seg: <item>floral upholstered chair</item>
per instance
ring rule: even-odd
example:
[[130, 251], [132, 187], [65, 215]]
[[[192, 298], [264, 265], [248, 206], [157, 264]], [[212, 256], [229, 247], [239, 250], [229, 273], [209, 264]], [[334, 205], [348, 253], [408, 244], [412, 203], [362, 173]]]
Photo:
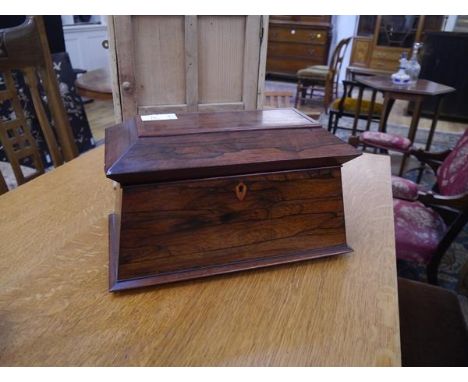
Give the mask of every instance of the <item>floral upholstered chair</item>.
[[[383, 148], [399, 149], [427, 164], [436, 172], [436, 183], [431, 191], [425, 192], [420, 189], [419, 185], [409, 180], [400, 177], [392, 176], [392, 186], [395, 222], [396, 252], [398, 259], [425, 264], [427, 268], [427, 276], [429, 282], [436, 284], [438, 268], [442, 257], [452, 242], [468, 221], [468, 130], [466, 130], [454, 148], [441, 153], [432, 153], [411, 148], [411, 143], [404, 138], [382, 133], [375, 137], [370, 134], [360, 139], [367, 145]], [[373, 144], [372, 138], [377, 139], [377, 144]]]
[[358, 140], [356, 142], [367, 146], [371, 146], [379, 148], [386, 150], [390, 150], [402, 153], [408, 153], [412, 147], [411, 139], [397, 135], [375, 131], [364, 131], [358, 138], [354, 137], [350, 138], [350, 143], [353, 138]]

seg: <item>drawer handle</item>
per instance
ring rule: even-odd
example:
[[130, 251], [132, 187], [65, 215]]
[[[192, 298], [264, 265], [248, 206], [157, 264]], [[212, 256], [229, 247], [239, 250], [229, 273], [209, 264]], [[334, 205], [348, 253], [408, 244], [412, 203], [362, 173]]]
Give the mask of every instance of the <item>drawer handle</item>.
[[247, 185], [245, 185], [242, 181], [236, 186], [236, 190], [235, 188], [236, 195], [239, 201], [243, 201], [247, 193]]
[[296, 33], [295, 29], [293, 29], [289, 32], [293, 35]]

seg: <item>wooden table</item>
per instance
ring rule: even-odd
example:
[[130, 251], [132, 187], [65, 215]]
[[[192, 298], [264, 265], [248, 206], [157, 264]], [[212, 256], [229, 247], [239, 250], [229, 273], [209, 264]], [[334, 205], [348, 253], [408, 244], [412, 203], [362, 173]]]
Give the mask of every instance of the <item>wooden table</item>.
[[[392, 82], [391, 77], [387, 76], [367, 76], [355, 77], [357, 81], [371, 88], [382, 92], [384, 97], [383, 106], [380, 120], [379, 131], [386, 131], [386, 126], [389, 114], [394, 103], [397, 99], [413, 101], [415, 104], [411, 122], [408, 134], [408, 138], [413, 143], [415, 138], [421, 114], [421, 106], [424, 99], [428, 97], [436, 97], [436, 104], [434, 116], [431, 125], [425, 149], [430, 150], [433, 137], [439, 116], [440, 106], [443, 96], [455, 91], [454, 88], [434, 82], [422, 79], [418, 79], [414, 84], [404, 85], [397, 85]], [[399, 174], [402, 175], [408, 155], [404, 154], [402, 160]]]
[[400, 365], [400, 351], [395, 252], [389, 157], [366, 154], [346, 164], [343, 173], [344, 193], [348, 241], [355, 251], [351, 254], [287, 265], [113, 294], [108, 292], [108, 214], [113, 211], [115, 196], [112, 183], [104, 177], [102, 146], [0, 197], [0, 280], [0, 365], [180, 365], [278, 365]]
[[356, 76], [368, 76], [387, 75], [389, 76], [394, 72], [386, 70], [354, 66], [348, 66], [346, 69], [346, 79], [353, 81], [357, 80], [356, 79]]
[[76, 81], [76, 86], [79, 94], [82, 96], [95, 99], [110, 100], [112, 99], [111, 77], [108, 69], [99, 69], [95, 70], [89, 71], [79, 76]]

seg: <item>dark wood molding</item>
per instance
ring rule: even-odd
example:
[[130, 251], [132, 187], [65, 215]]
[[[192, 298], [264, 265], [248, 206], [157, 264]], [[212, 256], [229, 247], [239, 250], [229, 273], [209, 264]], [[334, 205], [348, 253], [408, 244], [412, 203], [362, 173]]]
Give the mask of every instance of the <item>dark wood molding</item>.
[[346, 241], [346, 236], [341, 177], [341, 164], [361, 154], [356, 149], [344, 143], [320, 127], [310, 118], [292, 109], [281, 110], [178, 114], [175, 121], [145, 122], [131, 120], [106, 130], [106, 175], [121, 184], [116, 212], [109, 217], [109, 289], [113, 291], [171, 282], [345, 253], [351, 251]]

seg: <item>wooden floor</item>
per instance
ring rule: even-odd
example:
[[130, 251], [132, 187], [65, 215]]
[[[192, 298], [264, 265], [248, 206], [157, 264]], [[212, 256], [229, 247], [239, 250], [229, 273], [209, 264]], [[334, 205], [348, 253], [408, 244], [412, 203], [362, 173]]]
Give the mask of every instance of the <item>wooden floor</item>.
[[112, 100], [94, 100], [91, 103], [85, 104], [85, 108], [89, 124], [95, 141], [98, 142], [104, 139], [104, 134], [105, 128], [109, 127], [115, 124], [115, 119]]
[[[87, 115], [95, 141], [98, 142], [104, 138], [104, 129], [115, 124], [115, 119], [113, 109], [113, 104], [112, 100], [105, 101], [103, 100], [94, 100], [93, 102], [85, 105]], [[405, 110], [407, 105], [407, 101], [396, 101], [394, 106], [390, 114], [388, 123], [403, 126], [409, 126], [412, 116], [406, 115]], [[436, 131], [440, 132], [463, 133], [468, 127], [468, 123], [462, 123], [439, 120]], [[301, 106], [301, 110], [307, 113], [323, 113], [322, 101], [318, 100], [305, 106]], [[431, 123], [431, 119], [422, 117], [418, 128], [423, 129], [429, 129]]]

